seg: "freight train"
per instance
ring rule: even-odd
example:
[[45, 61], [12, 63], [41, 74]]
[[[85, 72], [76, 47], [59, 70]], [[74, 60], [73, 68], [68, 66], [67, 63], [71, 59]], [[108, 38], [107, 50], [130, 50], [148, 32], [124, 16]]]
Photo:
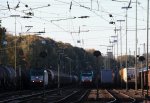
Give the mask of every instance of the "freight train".
[[31, 69], [30, 72], [30, 81], [32, 88], [33, 86], [36, 87], [44, 87], [42, 86], [49, 87], [53, 87], [59, 84], [61, 86], [69, 85], [70, 84], [77, 84], [78, 82], [78, 77], [74, 75], [70, 75], [62, 73], [60, 71], [59, 75], [58, 72], [53, 70], [47, 69], [37, 68], [39, 69]]
[[[131, 68], [125, 69], [127, 68], [122, 68], [120, 71], [120, 78], [122, 86], [123, 87], [125, 87], [126, 83], [128, 83], [128, 87], [131, 88], [135, 88], [135, 72], [135, 68]], [[141, 68], [136, 70], [137, 72], [137, 76], [136, 74], [137, 78], [137, 84], [138, 88], [141, 88], [146, 89], [148, 85], [148, 88], [150, 88], [150, 67], [148, 67], [148, 68], [148, 72], [146, 67], [145, 67]]]
[[29, 69], [27, 70], [23, 69], [19, 71], [15, 71], [15, 69], [14, 68], [0, 65], [0, 90], [6, 90], [11, 89], [9, 90], [24, 89], [29, 89], [35, 87], [43, 87], [43, 85], [47, 87], [53, 87], [57, 85], [58, 83], [58, 74], [59, 76], [59, 80], [60, 86], [67, 85], [77, 84], [78, 82], [78, 77], [75, 75], [71, 75], [65, 74], [60, 72], [59, 75], [56, 71], [49, 69], [45, 69], [39, 68]]
[[[58, 72], [51, 69], [45, 68], [46, 69], [39, 68], [29, 69], [27, 70], [23, 69], [21, 70], [21, 74], [13, 68], [8, 66], [4, 66], [0, 65], [0, 90], [6, 90], [8, 89], [13, 90], [21, 86], [22, 89], [30, 89], [30, 87], [37, 86], [42, 87], [45, 83], [45, 85], [47, 88], [56, 87], [58, 84], [59, 82], [60, 86], [61, 86], [73, 84], [77, 84], [89, 86], [94, 84], [95, 86], [95, 76], [93, 71], [92, 70], [87, 72], [83, 71], [82, 71], [80, 75], [80, 80], [76, 75], [70, 75], [60, 72], [58, 75]], [[118, 72], [118, 74], [116, 73], [117, 71], [107, 70], [100, 70], [99, 75], [99, 87], [106, 86], [110, 86], [114, 84], [116, 85], [114, 86], [125, 88], [127, 81], [128, 83], [128, 87], [130, 88], [134, 88], [135, 82], [135, 68], [131, 68], [125, 69], [127, 68], [123, 68], [118, 71]], [[141, 77], [143, 82], [143, 87], [147, 88], [145, 87], [148, 85], [150, 88], [150, 81], [147, 85], [147, 74], [148, 73], [148, 80], [149, 82], [150, 80], [150, 69], [148, 69], [148, 72], [147, 71], [146, 66], [145, 68], [139, 69], [137, 69], [137, 76], [138, 86], [140, 89], [141, 83]]]

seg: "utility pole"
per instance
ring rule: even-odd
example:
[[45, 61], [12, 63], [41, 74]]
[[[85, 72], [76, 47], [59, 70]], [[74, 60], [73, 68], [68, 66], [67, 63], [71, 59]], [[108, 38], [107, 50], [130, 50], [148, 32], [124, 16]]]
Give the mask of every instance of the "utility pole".
[[122, 66], [122, 29], [121, 22], [125, 22], [125, 20], [117, 20], [117, 22], [120, 22], [120, 50], [121, 54], [120, 59], [120, 69]]
[[145, 57], [146, 50], [145, 47], [145, 43], [141, 44], [139, 44], [143, 46], [143, 56]]
[[61, 49], [57, 51], [58, 55], [58, 62], [57, 75], [58, 75], [57, 82], [58, 82], [57, 85], [58, 90], [58, 94], [61, 95], [60, 86], [60, 81], [61, 83], [60, 79], [60, 75], [61, 61], [61, 57], [64, 53], [64, 51], [65, 50]]
[[[29, 43], [30, 45], [30, 37], [29, 39], [30, 35], [28, 35], [28, 50], [30, 53]], [[28, 31], [34, 26], [24, 26], [28, 28], [26, 32], [28, 33]]]
[[[121, 29], [117, 29], [115, 28], [114, 32], [115, 30], [115, 35], [117, 32], [117, 58], [116, 59], [118, 63], [118, 31]], [[119, 68], [117, 63], [116, 67], [117, 65], [116, 69], [117, 67], [117, 83], [119, 82], [119, 78], [118, 80], [119, 76]], [[118, 85], [119, 84], [117, 84], [117, 85]]]
[[138, 54], [140, 57], [140, 47], [138, 47]]
[[[122, 9], [126, 9], [126, 64], [127, 74], [128, 72], [128, 68], [127, 70], [128, 66], [128, 61], [127, 48], [127, 24], [128, 16], [127, 12], [129, 8], [133, 8], [131, 7], [130, 6], [130, 2], [129, 5], [126, 7], [122, 7]], [[127, 82], [126, 80], [126, 90], [128, 90], [128, 78], [126, 78]]]
[[148, 99], [148, 86], [149, 88], [148, 83], [148, 62], [149, 64], [148, 57], [148, 53], [149, 39], [149, 0], [147, 0], [147, 58], [146, 56], [147, 61], [146, 66], [147, 64], [146, 68], [147, 66], [147, 73], [146, 71], [147, 75], [146, 73], [147, 79], [147, 84], [146, 82], [147, 86], [147, 92], [146, 96]]
[[136, 19], [135, 24], [136, 28], [135, 35], [135, 90], [137, 90], [137, 0], [136, 1]]
[[113, 39], [113, 41], [111, 42], [113, 46], [113, 42], [114, 44], [114, 60], [115, 58], [115, 43], [119, 41], [115, 39], [118, 37], [115, 35], [116, 36], [111, 36]]
[[121, 29], [115, 29], [117, 28], [114, 29], [115, 33], [115, 35], [117, 31], [117, 36], [116, 34], [117, 40], [117, 61], [118, 59], [118, 31]]
[[14, 50], [15, 54], [14, 53], [15, 57], [14, 55], [15, 62], [15, 66], [14, 64], [15, 70], [15, 78], [16, 76], [16, 39], [17, 41], [16, 36], [16, 17], [20, 17], [20, 15], [10, 15], [10, 17], [15, 17], [15, 52]]
[[71, 63], [72, 59], [68, 57], [65, 58], [69, 60], [69, 66], [70, 70], [69, 68], [69, 73], [70, 79], [72, 74], [71, 71], [72, 73]]

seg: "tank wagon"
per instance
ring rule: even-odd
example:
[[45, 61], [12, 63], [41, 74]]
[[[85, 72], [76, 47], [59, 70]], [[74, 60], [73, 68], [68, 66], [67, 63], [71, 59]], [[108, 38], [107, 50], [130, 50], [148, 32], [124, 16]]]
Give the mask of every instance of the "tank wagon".
[[78, 84], [78, 80], [79, 80], [77, 76], [75, 75], [70, 75], [60, 72], [58, 75], [58, 72], [50, 69], [35, 68], [27, 69], [20, 69], [22, 70], [17, 69], [16, 72], [14, 68], [8, 66], [4, 66], [0, 65], [0, 90], [8, 90], [25, 89], [29, 89], [35, 87], [40, 87], [46, 86], [48, 88], [52, 87], [56, 87], [57, 84], [58, 86], [58, 80], [59, 78], [59, 82], [60, 86], [76, 84]]
[[119, 70], [119, 76], [121, 87], [125, 88], [126, 86], [126, 82], [128, 84], [128, 88], [134, 88], [135, 86], [135, 68], [123, 68]]
[[5, 89], [13, 89], [14, 88], [16, 84], [16, 79], [15, 81], [16, 77], [16, 74], [14, 69], [10, 67], [6, 66], [4, 66], [0, 65], [0, 87], [2, 90]]
[[31, 71], [30, 74], [30, 80], [31, 86], [38, 87], [42, 87], [44, 86], [48, 88], [55, 87], [59, 84], [60, 86], [69, 85], [76, 84], [78, 81], [78, 77], [74, 75], [71, 75], [71, 76], [67, 74], [61, 73], [61, 71], [58, 75], [58, 72], [50, 69], [41, 69], [43, 68], [39, 69], [29, 70]]

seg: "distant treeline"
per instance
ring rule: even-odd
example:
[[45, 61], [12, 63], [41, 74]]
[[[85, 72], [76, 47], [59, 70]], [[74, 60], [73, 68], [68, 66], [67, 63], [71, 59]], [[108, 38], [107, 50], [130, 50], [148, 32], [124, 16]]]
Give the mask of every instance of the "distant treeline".
[[[98, 65], [95, 56], [93, 56], [94, 49], [84, 50], [83, 48], [75, 47], [68, 43], [58, 42], [57, 42], [50, 38], [46, 38], [35, 35], [30, 35], [28, 34], [17, 36], [16, 37], [6, 32], [5, 34], [1, 32], [0, 33], [1, 37], [0, 38], [1, 42], [0, 49], [0, 64], [4, 65], [8, 65], [14, 67], [15, 67], [15, 60], [17, 69], [20, 67], [23, 69], [37, 68], [42, 67], [51, 68], [57, 70], [58, 66], [59, 63], [60, 67], [60, 71], [65, 72], [69, 72], [71, 67], [72, 73], [77, 74], [82, 70], [87, 69], [91, 69], [96, 70], [97, 68], [102, 69], [104, 69], [107, 63], [110, 62], [109, 66], [111, 69], [115, 69], [120, 66], [120, 57], [118, 57], [118, 59], [109, 58], [109, 60], [108, 61], [108, 57], [102, 56], [98, 58]], [[129, 66], [134, 66], [134, 56], [129, 55], [131, 56], [128, 56], [128, 62]], [[124, 67], [125, 65], [125, 56], [122, 56], [122, 61]], [[8, 41], [4, 45], [3, 41]], [[16, 56], [15, 54], [16, 51]]]

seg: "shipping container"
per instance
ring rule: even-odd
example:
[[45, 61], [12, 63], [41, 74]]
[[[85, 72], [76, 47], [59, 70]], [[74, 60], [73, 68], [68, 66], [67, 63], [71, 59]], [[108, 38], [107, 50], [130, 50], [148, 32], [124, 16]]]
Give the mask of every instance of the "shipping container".
[[112, 70], [108, 69], [104, 69], [106, 70], [101, 70], [100, 74], [101, 72], [100, 76], [101, 74], [101, 83], [113, 83], [113, 74]]

